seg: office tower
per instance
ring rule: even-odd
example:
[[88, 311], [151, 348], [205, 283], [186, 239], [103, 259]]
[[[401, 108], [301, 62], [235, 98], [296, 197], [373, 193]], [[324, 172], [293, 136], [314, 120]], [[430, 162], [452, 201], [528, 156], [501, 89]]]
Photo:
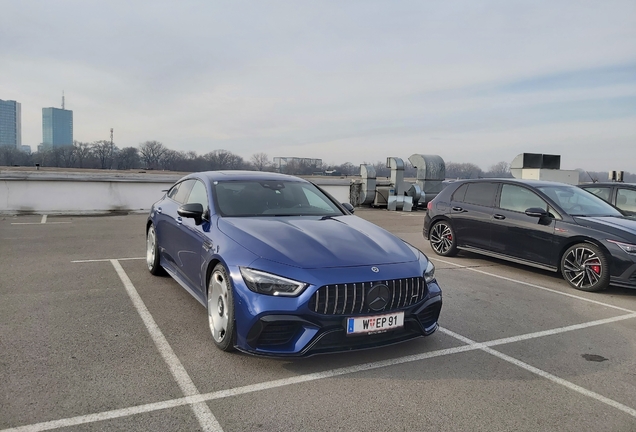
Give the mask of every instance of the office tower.
[[21, 104], [15, 101], [8, 100], [6, 101], [0, 99], [0, 146], [7, 146], [14, 147], [17, 149], [21, 147]]
[[48, 108], [43, 108], [42, 111], [43, 139], [42, 144], [47, 147], [57, 147], [71, 145], [73, 144], [73, 110], [59, 109], [59, 108], [50, 107]]

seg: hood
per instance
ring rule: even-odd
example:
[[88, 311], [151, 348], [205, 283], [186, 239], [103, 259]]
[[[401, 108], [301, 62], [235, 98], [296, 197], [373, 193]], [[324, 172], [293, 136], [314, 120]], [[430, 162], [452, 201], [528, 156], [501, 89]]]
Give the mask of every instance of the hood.
[[304, 216], [300, 217], [252, 217], [218, 218], [219, 230], [253, 253], [265, 259], [300, 268], [327, 268], [400, 263], [415, 261], [418, 257], [411, 247], [398, 238], [379, 227], [355, 216], [342, 216], [323, 219], [317, 217]]
[[576, 217], [574, 218], [578, 224], [585, 226], [624, 238], [632, 241], [636, 240], [636, 219], [631, 217], [601, 216], [597, 217]]

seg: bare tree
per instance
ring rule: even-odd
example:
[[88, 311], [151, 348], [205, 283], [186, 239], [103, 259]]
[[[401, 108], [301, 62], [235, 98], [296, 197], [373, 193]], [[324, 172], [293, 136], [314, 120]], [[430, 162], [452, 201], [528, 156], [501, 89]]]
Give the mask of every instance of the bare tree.
[[19, 153], [18, 155], [19, 150], [15, 147], [7, 146], [0, 146], [0, 165], [11, 166], [18, 163], [18, 159]]
[[118, 152], [117, 160], [118, 162], [118, 168], [125, 170], [137, 168], [139, 165], [140, 160], [139, 155], [137, 148], [133, 147], [125, 147]]
[[114, 144], [109, 141], [103, 140], [93, 142], [92, 147], [92, 152], [96, 157], [100, 164], [100, 169], [110, 169], [113, 167], [114, 159], [116, 154], [117, 148]]
[[147, 168], [151, 169], [155, 169], [159, 167], [161, 159], [165, 153], [168, 149], [161, 143], [157, 141], [146, 141], [140, 145], [139, 150], [140, 158], [145, 164]]
[[91, 148], [89, 143], [84, 142], [74, 141], [73, 146], [75, 150], [75, 155], [79, 168], [84, 168], [90, 157], [91, 153]]
[[510, 164], [504, 161], [500, 161], [490, 167], [488, 172], [484, 173], [484, 177], [497, 178], [509, 178], [513, 176], [510, 173]]
[[251, 161], [255, 168], [259, 171], [267, 171], [271, 169], [272, 165], [267, 154], [262, 152], [260, 153], [256, 153], [251, 156]]
[[461, 163], [449, 162], [445, 164], [446, 166], [446, 177], [448, 178], [467, 179], [483, 177], [483, 173], [481, 169], [476, 165], [471, 163]]
[[68, 145], [66, 146], [62, 146], [58, 148], [59, 153], [62, 164], [63, 167], [70, 168], [74, 167], [77, 159], [76, 151], [74, 145]]
[[204, 157], [208, 164], [208, 169], [213, 170], [234, 170], [244, 168], [245, 164], [243, 158], [228, 151], [227, 150], [219, 149], [206, 154]]
[[173, 150], [167, 149], [163, 154], [160, 160], [160, 165], [162, 169], [167, 170], [171, 170], [173, 171], [178, 170], [178, 166], [185, 158], [185, 152], [178, 152]]

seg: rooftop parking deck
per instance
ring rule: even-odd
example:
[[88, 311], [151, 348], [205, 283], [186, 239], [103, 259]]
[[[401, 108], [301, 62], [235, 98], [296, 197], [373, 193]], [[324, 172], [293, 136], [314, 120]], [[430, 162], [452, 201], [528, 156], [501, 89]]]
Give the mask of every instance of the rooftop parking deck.
[[100, 217], [40, 216], [0, 217], [0, 430], [186, 430], [263, 431], [334, 430], [526, 431], [636, 430], [636, 290], [613, 288], [598, 294], [575, 291], [556, 274], [464, 253], [454, 258], [438, 259], [422, 236], [423, 212], [407, 213], [360, 209], [355, 214], [383, 227], [424, 251], [435, 264], [444, 299], [439, 331], [430, 337], [379, 349], [291, 360], [280, 360], [219, 352], [210, 339], [205, 309], [171, 278], [150, 276], [145, 265], [144, 223], [147, 216], [139, 214]]

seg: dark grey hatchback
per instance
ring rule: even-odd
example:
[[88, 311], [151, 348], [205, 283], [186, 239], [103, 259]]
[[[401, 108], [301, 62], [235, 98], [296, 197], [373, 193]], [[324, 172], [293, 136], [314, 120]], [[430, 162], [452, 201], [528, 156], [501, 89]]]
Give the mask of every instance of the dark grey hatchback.
[[453, 182], [429, 203], [423, 231], [436, 254], [443, 256], [453, 256], [461, 249], [561, 273], [566, 281], [575, 288], [586, 291], [601, 291], [610, 284], [623, 287], [636, 288], [636, 219], [624, 217], [619, 211], [601, 199], [575, 186], [553, 182], [510, 179], [478, 179]]

